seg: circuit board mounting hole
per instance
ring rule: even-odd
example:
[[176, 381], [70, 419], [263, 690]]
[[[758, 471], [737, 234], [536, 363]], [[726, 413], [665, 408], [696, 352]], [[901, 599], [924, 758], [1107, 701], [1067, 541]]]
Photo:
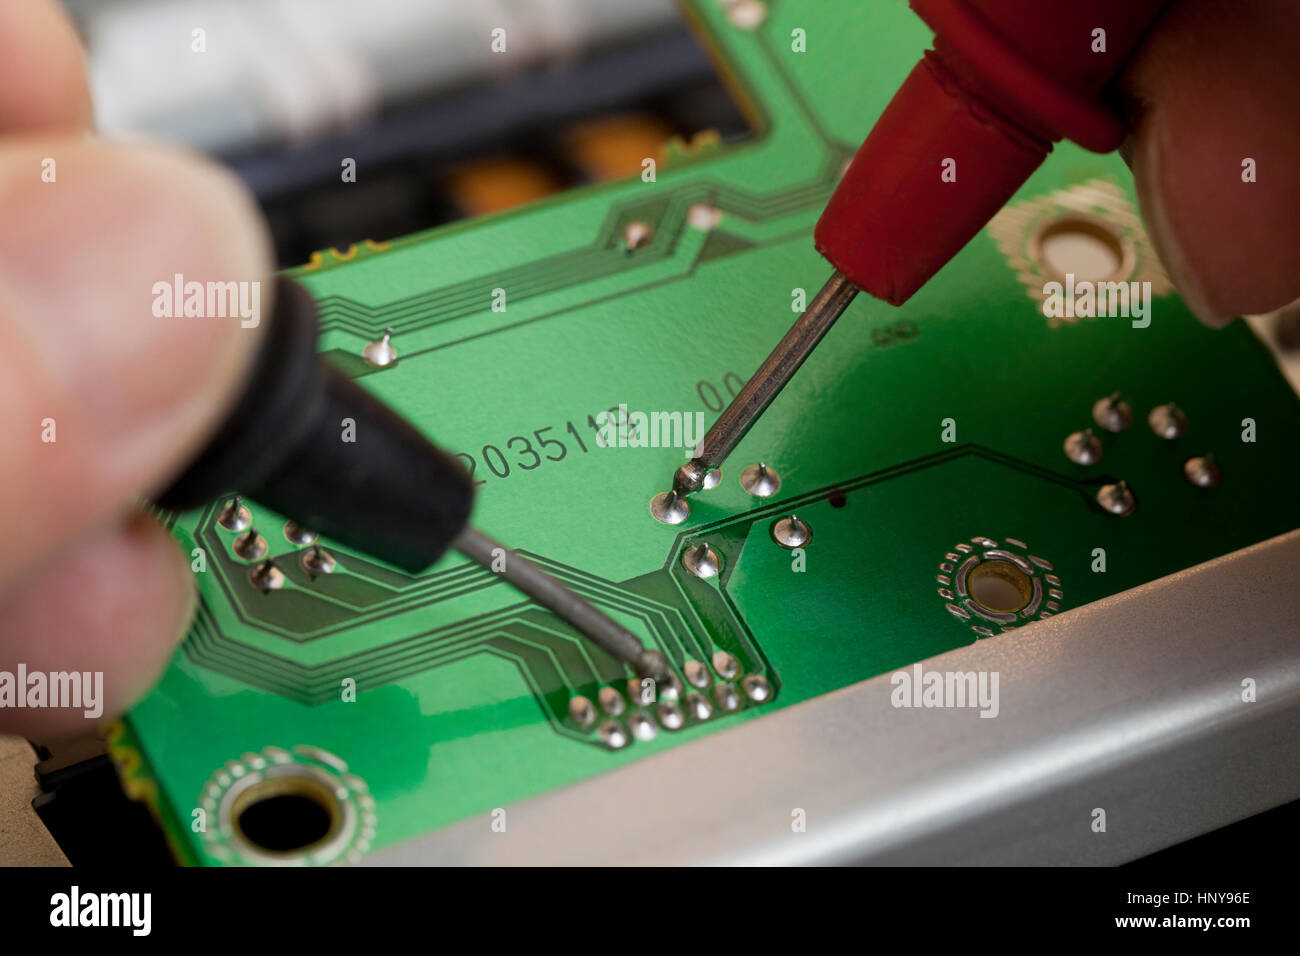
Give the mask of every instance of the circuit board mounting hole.
[[1131, 246], [1120, 232], [1108, 223], [1083, 216], [1066, 216], [1052, 221], [1041, 227], [1034, 239], [1034, 254], [1047, 271], [1060, 279], [1072, 274], [1076, 280], [1097, 281], [1124, 279], [1133, 270], [1134, 256]]
[[1025, 607], [1032, 598], [1033, 588], [1030, 577], [1011, 563], [998, 560], [984, 560], [971, 570], [967, 583], [972, 600], [987, 610], [1000, 613], [1015, 613]]
[[333, 838], [342, 825], [342, 811], [336, 796], [322, 783], [307, 776], [280, 776], [260, 781], [241, 793], [230, 811], [234, 830], [245, 841], [264, 853], [292, 855], [305, 853]]

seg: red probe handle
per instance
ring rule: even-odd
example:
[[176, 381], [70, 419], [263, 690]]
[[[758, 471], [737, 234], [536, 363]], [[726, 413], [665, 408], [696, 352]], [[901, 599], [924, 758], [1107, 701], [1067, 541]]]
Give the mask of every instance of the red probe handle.
[[911, 0], [913, 8], [936, 32], [934, 47], [910, 73], [858, 152], [816, 226], [816, 248], [861, 290], [898, 306], [905, 302], [982, 229], [1042, 162], [1054, 142], [1066, 137], [1100, 153], [1115, 149], [1123, 139], [1126, 127], [1102, 102], [1103, 93], [1145, 32], [1171, 0], [1094, 0], [1085, 4], [1038, 0]]

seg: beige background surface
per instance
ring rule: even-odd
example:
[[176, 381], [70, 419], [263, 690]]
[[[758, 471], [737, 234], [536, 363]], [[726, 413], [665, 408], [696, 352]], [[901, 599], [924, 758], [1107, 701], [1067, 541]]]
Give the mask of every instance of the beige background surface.
[[68, 866], [68, 861], [41, 821], [30, 803], [40, 792], [34, 774], [36, 754], [26, 740], [19, 737], [0, 736], [0, 866]]

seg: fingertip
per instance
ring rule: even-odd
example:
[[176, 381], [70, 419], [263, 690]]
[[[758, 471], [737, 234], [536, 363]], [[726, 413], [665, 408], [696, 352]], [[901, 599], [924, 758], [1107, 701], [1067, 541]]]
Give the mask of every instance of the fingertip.
[[65, 9], [53, 0], [24, 0], [0, 5], [0, 131], [89, 128], [93, 119], [92, 101], [87, 81], [82, 43]]
[[1292, 118], [1300, 95], [1300, 63], [1293, 54], [1300, 41], [1300, 15], [1291, 0], [1263, 0], [1248, 6], [1216, 0], [1187, 0], [1171, 7], [1139, 51], [1123, 80], [1136, 127], [1128, 155], [1147, 227], [1166, 268], [1187, 305], [1206, 325], [1221, 326], [1237, 315], [1271, 311], [1300, 295], [1300, 233], [1293, 224], [1300, 211], [1300, 129]]
[[1233, 319], [1232, 313], [1217, 304], [1217, 288], [1221, 283], [1217, 262], [1204, 263], [1194, 262], [1180, 233], [1186, 229], [1197, 230], [1198, 210], [1187, 211], [1182, 195], [1175, 189], [1171, 195], [1165, 180], [1158, 135], [1148, 129], [1136, 141], [1130, 152], [1130, 164], [1144, 223], [1161, 262], [1186, 306], [1205, 326], [1219, 329]]
[[[28, 441], [14, 461], [0, 461], [0, 474], [11, 494], [0, 502], [0, 523], [37, 549], [24, 564], [56, 551], [85, 528], [119, 513], [138, 497], [164, 487], [206, 443], [232, 407], [273, 308], [272, 245], [256, 203], [236, 177], [213, 163], [173, 147], [112, 144], [72, 138], [47, 141], [25, 140], [0, 146], [0, 396], [15, 395], [15, 402], [0, 403], [0, 423]], [[36, 422], [57, 422], [57, 442], [43, 443]], [[45, 183], [37, 173], [45, 156], [54, 160], [57, 178]], [[18, 556], [0, 554], [0, 586]], [[218, 309], [209, 308], [214, 289], [222, 292]], [[176, 288], [208, 290], [193, 299]], [[190, 301], [200, 304], [199, 315], [188, 310]]]
[[0, 731], [45, 736], [83, 733], [119, 716], [155, 684], [192, 619], [198, 598], [188, 563], [169, 533], [150, 517], [138, 515], [73, 549], [7, 593], [0, 617], [0, 669], [15, 673], [20, 663], [28, 673], [75, 672], [100, 683], [101, 693], [88, 714], [86, 706], [0, 709]]

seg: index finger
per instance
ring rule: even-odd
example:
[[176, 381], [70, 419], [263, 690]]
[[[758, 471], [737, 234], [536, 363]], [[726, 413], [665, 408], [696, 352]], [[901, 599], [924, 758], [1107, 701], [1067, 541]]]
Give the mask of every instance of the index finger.
[[68, 16], [56, 0], [23, 0], [19, 2], [0, 3], [0, 133], [30, 130], [87, 128], [92, 124], [93, 110], [85, 72], [81, 42]]

